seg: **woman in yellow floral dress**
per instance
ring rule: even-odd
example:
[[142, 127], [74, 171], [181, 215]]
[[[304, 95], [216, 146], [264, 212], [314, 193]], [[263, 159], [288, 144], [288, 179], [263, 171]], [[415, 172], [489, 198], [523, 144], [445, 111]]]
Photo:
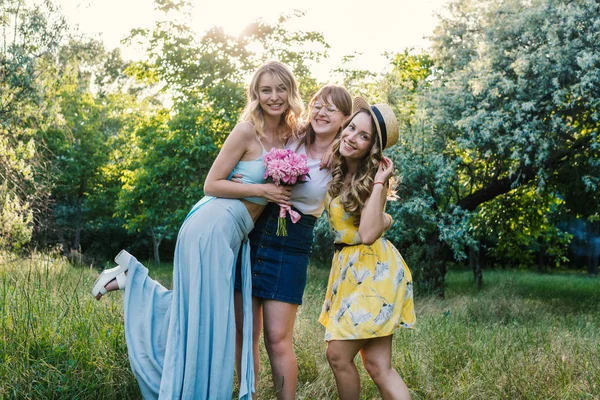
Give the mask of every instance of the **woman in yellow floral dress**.
[[396, 143], [398, 136], [398, 124], [392, 109], [386, 104], [370, 105], [358, 96], [353, 103], [353, 113], [334, 148], [332, 163], [332, 176], [325, 202], [329, 217], [329, 224], [335, 238], [336, 250], [333, 259], [325, 301], [319, 320], [326, 329], [325, 338], [328, 342], [327, 357], [334, 374], [340, 400], [358, 399], [360, 392], [359, 374], [353, 361], [357, 353], [361, 353], [364, 366], [378, 388], [382, 399], [410, 399], [408, 388], [391, 364], [393, 331], [398, 327], [413, 327], [415, 319], [411, 273], [398, 251], [382, 234], [392, 223], [391, 215], [384, 213], [389, 178], [393, 172], [393, 162], [382, 154], [382, 150]]

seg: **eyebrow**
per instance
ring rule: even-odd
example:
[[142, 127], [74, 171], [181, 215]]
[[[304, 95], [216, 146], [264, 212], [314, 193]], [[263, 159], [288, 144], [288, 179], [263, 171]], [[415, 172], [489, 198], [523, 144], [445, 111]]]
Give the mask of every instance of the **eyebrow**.
[[[269, 85], [264, 85], [259, 87], [261, 89], [270, 89], [273, 87]], [[286, 89], [286, 86], [283, 84], [281, 84], [276, 86], [277, 88]]]
[[[367, 131], [362, 130], [359, 132], [364, 133], [365, 133], [369, 135], [369, 136], [373, 136], [373, 134], [372, 133]], [[354, 122], [350, 122], [349, 126], [350, 125], [351, 125], [355, 127], [356, 129], [356, 124]]]

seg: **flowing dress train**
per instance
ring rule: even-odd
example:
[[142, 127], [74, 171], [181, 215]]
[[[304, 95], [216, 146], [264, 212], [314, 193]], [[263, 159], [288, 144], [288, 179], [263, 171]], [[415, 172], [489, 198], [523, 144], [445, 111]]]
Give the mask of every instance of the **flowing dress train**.
[[[250, 268], [248, 234], [253, 227], [253, 222], [245, 206], [239, 200], [206, 197], [193, 208], [179, 231], [174, 257], [173, 290], [168, 290], [148, 276], [148, 270], [132, 256], [129, 261], [129, 268], [124, 298], [125, 332], [130, 363], [144, 399], [231, 399], [234, 373], [235, 328], [233, 295], [236, 258], [241, 246], [244, 315], [248, 316], [252, 314]], [[244, 318], [241, 378], [239, 399], [251, 399], [254, 388], [254, 376], [252, 356], [252, 318]]]

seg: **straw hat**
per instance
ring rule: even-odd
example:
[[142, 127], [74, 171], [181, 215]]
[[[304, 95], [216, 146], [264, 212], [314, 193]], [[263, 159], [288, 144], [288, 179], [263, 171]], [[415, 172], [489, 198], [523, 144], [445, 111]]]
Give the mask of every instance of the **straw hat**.
[[399, 135], [399, 127], [398, 122], [394, 113], [390, 106], [386, 104], [369, 105], [365, 99], [361, 97], [355, 97], [353, 101], [353, 108], [352, 115], [360, 109], [365, 109], [369, 111], [375, 123], [380, 141], [382, 144], [383, 149], [389, 148], [397, 142]]

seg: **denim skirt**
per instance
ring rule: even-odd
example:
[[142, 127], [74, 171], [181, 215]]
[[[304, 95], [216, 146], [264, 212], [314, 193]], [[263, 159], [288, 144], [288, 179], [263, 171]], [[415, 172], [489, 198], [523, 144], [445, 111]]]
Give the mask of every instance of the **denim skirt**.
[[[311, 215], [301, 214], [300, 220], [294, 224], [288, 215], [286, 219], [288, 236], [276, 236], [279, 212], [279, 205], [270, 202], [261, 214], [249, 236], [251, 249], [252, 294], [260, 298], [274, 300], [301, 305], [307, 278], [307, 269], [312, 248], [313, 236], [313, 229], [317, 218]], [[240, 263], [237, 264], [235, 288], [240, 291], [241, 285]]]

